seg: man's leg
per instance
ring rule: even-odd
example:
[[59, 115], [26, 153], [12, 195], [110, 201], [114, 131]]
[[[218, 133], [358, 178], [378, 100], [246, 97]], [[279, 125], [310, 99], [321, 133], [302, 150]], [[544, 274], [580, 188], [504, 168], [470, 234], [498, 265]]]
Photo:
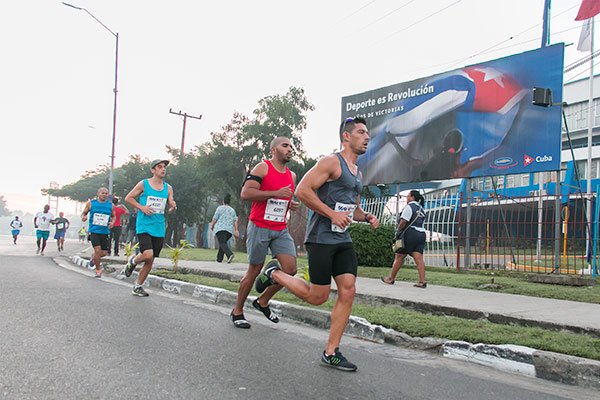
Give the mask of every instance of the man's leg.
[[[271, 275], [274, 281], [285, 288], [299, 298], [313, 305], [319, 305], [328, 300], [330, 291], [330, 285], [323, 285], [311, 283], [309, 284], [302, 279], [291, 276], [286, 273], [282, 270], [276, 270]], [[264, 293], [265, 293], [271, 288], [267, 288]]]
[[42, 238], [39, 233], [38, 235], [37, 233], [36, 245], [37, 243], [37, 253], [39, 253], [41, 249], [41, 242]]
[[[288, 254], [279, 254], [275, 256], [281, 266], [281, 270], [287, 274], [292, 277], [296, 274], [297, 270], [296, 263], [296, 257]], [[278, 284], [270, 286], [260, 295], [259, 294], [258, 303], [263, 307], [267, 307], [271, 298], [284, 286]], [[252, 282], [257, 278], [255, 278]]]
[[220, 231], [216, 233], [216, 235], [218, 246], [218, 251], [216, 259], [217, 262], [222, 262], [224, 257], [225, 252], [224, 251], [224, 234], [228, 232], [222, 231]]
[[114, 249], [113, 254], [116, 256], [120, 255], [119, 254], [120, 239], [121, 233], [121, 228], [120, 226], [118, 227], [113, 227], [114, 230], [113, 235], [114, 245]]
[[263, 266], [263, 264], [250, 264], [246, 273], [244, 277], [240, 281], [236, 302], [233, 311], [233, 315], [238, 315], [243, 314], [243, 307], [246, 300], [249, 294], [256, 279], [260, 273]]
[[152, 268], [154, 259], [154, 253], [152, 249], [150, 249], [142, 252], [136, 256], [134, 260], [135, 264], [144, 263], [139, 273], [136, 283], [138, 285], [143, 285]]
[[325, 350], [327, 355], [331, 355], [335, 353], [335, 349], [339, 347], [341, 339], [347, 325], [352, 308], [355, 295], [355, 287], [356, 277], [351, 274], [343, 274], [335, 277], [334, 279], [336, 283], [338, 292], [337, 295], [337, 299], [331, 313], [331, 323], [330, 332], [326, 348]]
[[42, 237], [42, 242], [41, 253], [43, 256], [47, 243], [47, 239], [44, 235], [44, 237]]

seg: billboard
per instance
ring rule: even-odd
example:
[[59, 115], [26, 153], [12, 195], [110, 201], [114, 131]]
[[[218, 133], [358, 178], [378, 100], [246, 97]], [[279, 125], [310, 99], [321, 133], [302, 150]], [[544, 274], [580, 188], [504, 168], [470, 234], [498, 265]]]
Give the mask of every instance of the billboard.
[[559, 104], [562, 100], [564, 49], [563, 43], [491, 61], [469, 66], [429, 77], [397, 84], [342, 98], [342, 119], [359, 116], [366, 118], [371, 137], [367, 152], [359, 157], [358, 162], [365, 184], [417, 182], [442, 179], [526, 173], [559, 169], [561, 145], [561, 106], [540, 107], [532, 104], [534, 86], [552, 89], [552, 101]]

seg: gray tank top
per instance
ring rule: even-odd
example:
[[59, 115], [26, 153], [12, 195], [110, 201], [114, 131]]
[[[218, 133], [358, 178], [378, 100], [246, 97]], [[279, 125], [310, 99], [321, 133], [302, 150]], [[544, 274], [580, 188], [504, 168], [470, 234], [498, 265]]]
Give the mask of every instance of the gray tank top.
[[[339, 178], [333, 181], [327, 182], [317, 189], [317, 195], [321, 201], [333, 210], [342, 211], [347, 211], [350, 215], [356, 207], [356, 203], [357, 197], [362, 190], [362, 184], [358, 176], [353, 175], [350, 171], [343, 157], [338, 153], [333, 153], [338, 157], [342, 172]], [[319, 214], [313, 213], [309, 222], [305, 243], [328, 244], [335, 244], [352, 242], [351, 238], [347, 230], [343, 230], [332, 224], [330, 219]]]

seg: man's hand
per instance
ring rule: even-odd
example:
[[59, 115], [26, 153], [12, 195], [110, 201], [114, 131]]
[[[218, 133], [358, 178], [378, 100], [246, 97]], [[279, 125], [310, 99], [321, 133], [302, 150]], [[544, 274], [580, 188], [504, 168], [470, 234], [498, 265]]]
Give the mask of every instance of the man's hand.
[[371, 226], [373, 229], [377, 229], [379, 225], [379, 221], [377, 217], [374, 215], [370, 214], [366, 214], [365, 219]]
[[341, 228], [341, 229], [345, 229], [352, 221], [353, 220], [349, 217], [347, 212], [340, 211], [338, 212], [334, 212], [334, 214], [332, 218], [331, 219], [332, 224], [333, 224]]
[[169, 203], [169, 210], [168, 208], [167, 213], [171, 213], [175, 211], [177, 208], [176, 203], [177, 202], [173, 201]]
[[291, 189], [291, 185], [288, 185], [279, 189], [275, 192], [275, 197], [278, 198], [286, 198], [291, 197], [293, 193]]
[[299, 209], [300, 205], [300, 203], [296, 201], [292, 200], [291, 199], [290, 206], [290, 210], [293, 211], [297, 211]]
[[154, 211], [148, 206], [141, 206], [140, 211], [142, 211], [145, 215], [149, 216], [154, 214]]

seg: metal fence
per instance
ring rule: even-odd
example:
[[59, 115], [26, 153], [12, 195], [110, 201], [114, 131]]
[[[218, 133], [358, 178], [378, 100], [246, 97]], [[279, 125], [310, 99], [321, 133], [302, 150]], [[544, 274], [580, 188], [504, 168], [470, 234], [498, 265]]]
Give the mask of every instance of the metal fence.
[[[593, 199], [589, 201], [584, 193], [558, 196], [533, 191], [527, 196], [510, 197], [497, 194], [482, 194], [468, 198], [440, 191], [426, 194], [425, 210], [427, 214], [424, 226], [427, 232], [427, 240], [424, 255], [426, 265], [470, 269], [510, 270], [524, 272], [573, 274], [591, 274], [590, 266], [593, 262], [598, 234], [594, 235], [597, 224], [587, 224], [588, 207], [591, 209], [592, 221], [597, 221], [599, 212]], [[395, 226], [399, 215], [406, 204], [406, 197], [399, 195], [364, 199], [361, 205], [364, 210], [377, 216], [382, 224]]]

